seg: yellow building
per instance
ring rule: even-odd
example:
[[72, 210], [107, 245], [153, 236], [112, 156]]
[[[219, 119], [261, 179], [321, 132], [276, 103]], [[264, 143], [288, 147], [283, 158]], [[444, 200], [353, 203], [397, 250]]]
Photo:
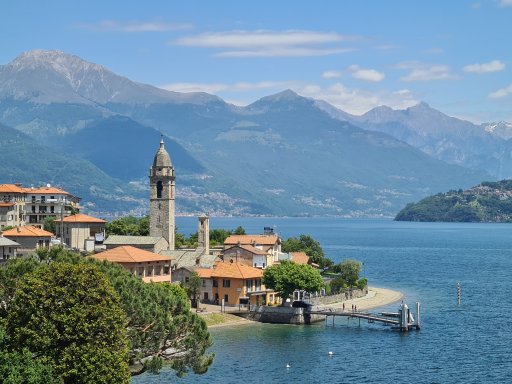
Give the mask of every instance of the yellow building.
[[[276, 299], [274, 292], [265, 288], [261, 281], [263, 274], [262, 269], [235, 262], [219, 262], [211, 269], [198, 268], [196, 271], [205, 282], [202, 287], [211, 287], [206, 281], [211, 278], [211, 286], [212, 302], [220, 304], [224, 298], [225, 305], [236, 305], [243, 304], [260, 305], [266, 303], [273, 303]], [[202, 297], [204, 301], [204, 292], [202, 292]]]

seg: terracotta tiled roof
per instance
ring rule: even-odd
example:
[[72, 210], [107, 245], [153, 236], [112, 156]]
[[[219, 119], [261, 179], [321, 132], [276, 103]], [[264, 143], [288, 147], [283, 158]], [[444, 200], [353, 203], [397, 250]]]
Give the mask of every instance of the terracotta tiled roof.
[[309, 256], [304, 252], [290, 252], [292, 256], [292, 261], [296, 263], [297, 264], [308, 264], [309, 262]]
[[279, 240], [278, 236], [274, 235], [232, 235], [227, 238], [224, 243], [226, 245], [237, 245], [238, 243], [248, 245], [255, 243], [261, 245], [271, 245], [278, 244]]
[[211, 275], [212, 277], [227, 278], [236, 278], [240, 279], [255, 278], [260, 278], [263, 276], [263, 272], [261, 269], [253, 267], [238, 263], [220, 262], [215, 265]]
[[22, 188], [14, 184], [0, 184], [0, 193], [24, 193], [24, 188]]
[[15, 203], [5, 202], [0, 202], [0, 207], [10, 207], [15, 205]]
[[115, 248], [96, 254], [90, 257], [100, 260], [106, 260], [111, 262], [124, 263], [146, 262], [159, 261], [170, 261], [169, 257], [160, 255], [155, 253], [144, 250], [130, 246], [120, 246]]
[[210, 268], [198, 268], [194, 271], [202, 278], [210, 278], [212, 277], [212, 273], [214, 270]]
[[4, 237], [53, 237], [54, 235], [53, 233], [49, 232], [37, 227], [31, 226], [23, 226], [17, 227], [3, 232]]
[[68, 195], [70, 194], [66, 191], [56, 187], [38, 187], [36, 188], [23, 188], [23, 192], [30, 194], [63, 194]]
[[[90, 216], [83, 214], [76, 214], [71, 216], [66, 217], [61, 221], [68, 223], [106, 223], [106, 221], [101, 219]], [[60, 218], [57, 218], [54, 220], [60, 222]]]

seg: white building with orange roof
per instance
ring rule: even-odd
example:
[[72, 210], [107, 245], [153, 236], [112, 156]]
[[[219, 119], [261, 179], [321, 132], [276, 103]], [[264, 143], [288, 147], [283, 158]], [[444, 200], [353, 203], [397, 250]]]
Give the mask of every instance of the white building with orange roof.
[[42, 247], [49, 248], [51, 244], [50, 242], [54, 234], [37, 227], [31, 226], [21, 226], [1, 232], [3, 236], [21, 245], [17, 251], [19, 256], [25, 255]]
[[165, 256], [130, 246], [121, 246], [102, 252], [89, 257], [99, 260], [104, 260], [122, 265], [127, 270], [134, 275], [139, 277], [145, 282], [164, 282], [171, 283], [171, 259]]
[[48, 184], [47, 186], [35, 188], [23, 188], [26, 194], [25, 209], [25, 219], [28, 224], [42, 227], [45, 219], [49, 217], [67, 217], [79, 211], [79, 198], [60, 188], [54, 187]]
[[95, 249], [95, 244], [103, 242], [105, 235], [105, 226], [107, 221], [80, 213], [62, 218], [64, 219], [56, 218], [54, 221], [55, 225], [56, 235], [69, 247], [82, 251], [93, 252]]
[[25, 224], [24, 207], [25, 205], [26, 195], [24, 190], [20, 184], [0, 184], [0, 228], [23, 225]]

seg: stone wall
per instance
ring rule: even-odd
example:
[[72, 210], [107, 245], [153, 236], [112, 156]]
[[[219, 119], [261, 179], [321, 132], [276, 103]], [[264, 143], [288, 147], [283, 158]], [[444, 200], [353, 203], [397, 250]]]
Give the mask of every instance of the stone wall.
[[283, 306], [276, 307], [268, 306], [252, 306], [249, 318], [253, 320], [266, 323], [289, 324], [308, 324], [324, 320], [324, 315], [312, 315], [304, 312], [304, 308], [283, 307]]
[[363, 297], [368, 294], [368, 289], [366, 286], [363, 290], [357, 289], [353, 289], [353, 290], [338, 294], [322, 296], [312, 297], [310, 298], [309, 303], [313, 305], [324, 305], [336, 303], [341, 303], [347, 300]]

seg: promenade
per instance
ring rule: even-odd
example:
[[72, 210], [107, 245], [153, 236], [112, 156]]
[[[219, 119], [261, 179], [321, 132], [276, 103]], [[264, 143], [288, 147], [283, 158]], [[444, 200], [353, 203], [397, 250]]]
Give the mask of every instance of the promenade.
[[[357, 306], [358, 311], [368, 310], [388, 305], [399, 301], [404, 297], [401, 292], [383, 288], [373, 287], [369, 287], [368, 294], [363, 297], [344, 301], [344, 302], [330, 304], [324, 306], [339, 310], [343, 309], [343, 303], [345, 304], [345, 310], [350, 311], [353, 304]], [[233, 315], [239, 311], [238, 306], [225, 306], [225, 313], [221, 313], [221, 305], [200, 304], [200, 308], [206, 308], [206, 311], [197, 313], [204, 317], [207, 322], [209, 328], [232, 325], [247, 324], [253, 323], [253, 321]], [[246, 308], [241, 310], [245, 312]]]

